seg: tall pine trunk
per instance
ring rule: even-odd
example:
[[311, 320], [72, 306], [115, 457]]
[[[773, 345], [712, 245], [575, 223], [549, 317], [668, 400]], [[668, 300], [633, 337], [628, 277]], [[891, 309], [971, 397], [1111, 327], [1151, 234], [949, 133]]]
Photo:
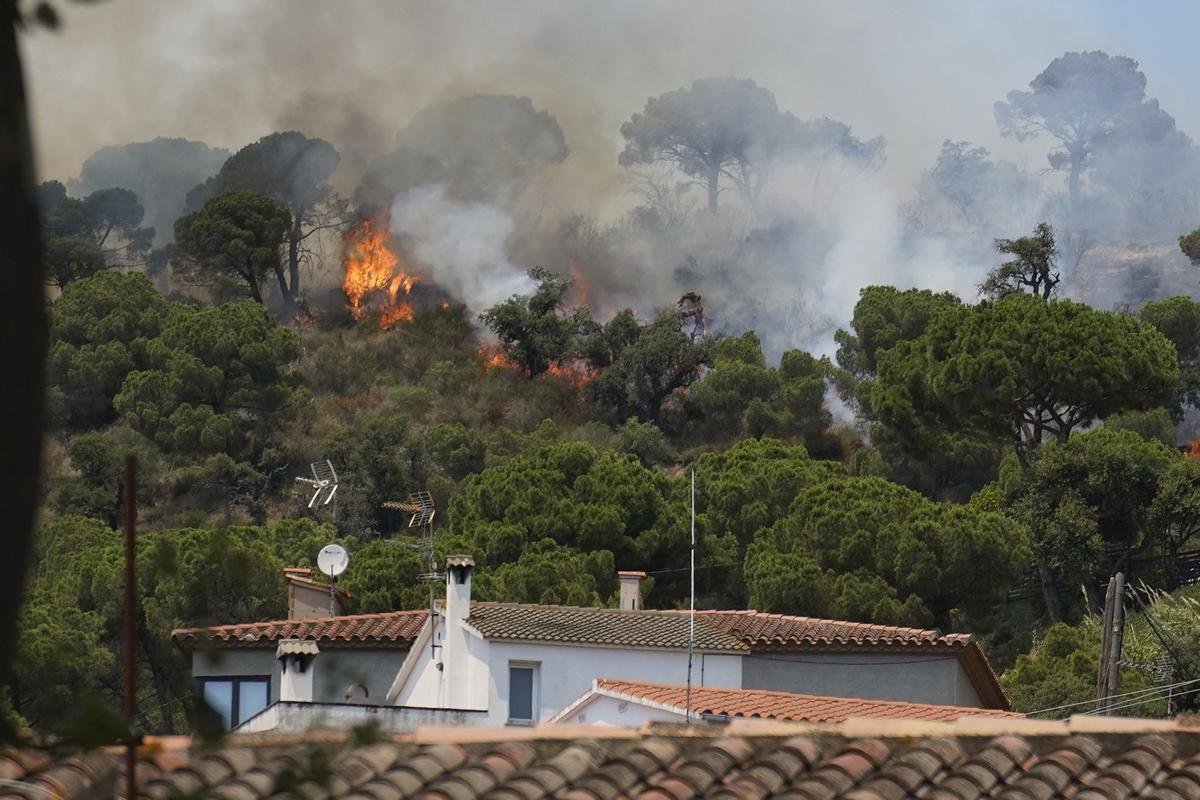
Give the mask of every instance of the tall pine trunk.
[[34, 161], [16, 27], [17, 3], [7, 0], [0, 5], [3, 29], [0, 33], [0, 241], [5, 242], [0, 262], [5, 291], [0, 292], [0, 354], [8, 380], [3, 403], [5, 424], [0, 429], [0, 508], [4, 508], [5, 520], [0, 537], [4, 555], [0, 560], [0, 677], [8, 674], [16, 647], [17, 621], [32, 546], [35, 515], [39, 499], [39, 480], [44, 419], [45, 357], [48, 339], [40, 222], [35, 193]]
[[720, 174], [719, 169], [711, 169], [707, 176], [708, 208], [709, 213], [715, 215], [718, 209], [719, 178]]

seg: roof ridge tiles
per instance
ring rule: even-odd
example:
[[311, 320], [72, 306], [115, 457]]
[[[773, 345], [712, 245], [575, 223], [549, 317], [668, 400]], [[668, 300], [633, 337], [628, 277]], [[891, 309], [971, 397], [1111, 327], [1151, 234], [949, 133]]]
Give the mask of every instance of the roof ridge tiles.
[[293, 624], [309, 624], [378, 619], [401, 616], [407, 616], [427, 614], [429, 609], [416, 609], [348, 615], [340, 615], [299, 619], [282, 619], [223, 624], [214, 626], [200, 626], [174, 629], [172, 635], [194, 632], [209, 632], [218, 630], [256, 626], [284, 625]]

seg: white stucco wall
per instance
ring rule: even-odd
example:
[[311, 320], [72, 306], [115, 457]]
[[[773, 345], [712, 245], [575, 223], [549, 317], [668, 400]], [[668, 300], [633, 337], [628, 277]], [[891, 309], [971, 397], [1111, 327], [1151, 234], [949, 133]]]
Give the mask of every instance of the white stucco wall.
[[684, 724], [685, 715], [628, 701], [623, 701], [604, 696], [595, 696], [590, 702], [560, 720], [561, 724], [577, 724], [616, 727], [639, 727], [644, 724], [655, 722]]
[[814, 652], [798, 654], [750, 653], [744, 660], [742, 670], [744, 688], [844, 697], [891, 700], [972, 707], [982, 707], [983, 703], [956, 657], [942, 653], [925, 655], [915, 652], [894, 654], [866, 652], [841, 654]]
[[[386, 694], [407, 653], [407, 649], [347, 649], [326, 647], [313, 661], [314, 700], [318, 702], [342, 702], [349, 686], [360, 684], [368, 690], [367, 701], [374, 703], [385, 703]], [[275, 644], [268, 648], [232, 648], [196, 651], [192, 658], [192, 673], [194, 678], [211, 677], [268, 675], [270, 679], [269, 703], [276, 701], [280, 695], [280, 666], [275, 657]]]
[[[545, 721], [587, 692], [596, 678], [624, 679], [658, 683], [685, 684], [687, 679], [687, 651], [580, 646], [560, 644], [494, 641], [489, 643], [491, 681], [488, 687], [489, 724], [503, 725], [508, 723], [508, 669], [511, 662], [538, 664], [536, 693], [537, 721]], [[697, 653], [693, 665], [694, 685], [737, 687], [742, 684], [741, 656]]]
[[420, 640], [416, 642], [409, 658], [413, 660], [410, 673], [394, 699], [394, 705], [433, 708], [469, 710], [486, 710], [488, 701], [488, 642], [466, 625], [448, 626], [440, 616], [433, 634], [435, 647], [432, 651], [428, 643]]
[[[487, 725], [508, 725], [509, 665], [515, 663], [537, 666], [535, 692], [536, 722], [545, 721], [587, 692], [596, 678], [625, 679], [665, 683], [685, 683], [687, 678], [687, 654], [685, 650], [641, 649], [573, 645], [562, 643], [488, 641], [477, 635], [468, 624], [463, 626], [467, 635], [457, 636], [442, 618], [434, 635], [437, 657], [431, 657], [428, 644], [415, 643], [409, 657], [413, 662], [393, 701], [394, 705], [469, 710], [487, 710]], [[692, 676], [696, 685], [739, 687], [742, 681], [741, 655], [696, 653]]]

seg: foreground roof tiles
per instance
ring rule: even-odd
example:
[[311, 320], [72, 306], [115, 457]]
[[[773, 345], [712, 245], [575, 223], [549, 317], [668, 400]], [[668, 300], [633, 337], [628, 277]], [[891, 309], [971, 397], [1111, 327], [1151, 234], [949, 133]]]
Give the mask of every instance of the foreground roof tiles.
[[[765, 690], [692, 686], [690, 701], [693, 714], [823, 723], [828, 722], [842, 722], [852, 718], [875, 718], [950, 721], [966, 716], [1024, 717], [1019, 713], [988, 709], [903, 702], [808, 695]], [[688, 688], [684, 686], [600, 678], [596, 680], [593, 691], [613, 697], [652, 704], [684, 715], [688, 704]]]
[[[364, 744], [346, 736], [319, 735], [297, 739], [230, 736], [220, 747], [183, 749], [171, 742], [149, 741], [138, 763], [139, 797], [293, 798], [373, 800], [494, 798], [498, 800], [608, 800], [618, 798], [657, 800], [768, 798], [872, 800], [1009, 798], [1013, 800], [1071, 798], [1080, 800], [1175, 799], [1200, 797], [1200, 730], [1168, 722], [1086, 718], [1060, 723], [1007, 718], [965, 718], [953, 723], [859, 720], [831, 726], [804, 726], [757, 722], [695, 728], [661, 727], [639, 731], [553, 726], [534, 729], [440, 729]], [[112, 796], [120, 792], [120, 752], [98, 752], [51, 763], [44, 758], [23, 771], [8, 754], [0, 750], [0, 798]]]
[[407, 646], [418, 634], [428, 615], [428, 610], [418, 610], [295, 620], [285, 620], [227, 625], [202, 628], [176, 629], [171, 636], [177, 646], [188, 649], [207, 643], [224, 647], [266, 647], [285, 639], [310, 640], [326, 644], [359, 647], [386, 647]]

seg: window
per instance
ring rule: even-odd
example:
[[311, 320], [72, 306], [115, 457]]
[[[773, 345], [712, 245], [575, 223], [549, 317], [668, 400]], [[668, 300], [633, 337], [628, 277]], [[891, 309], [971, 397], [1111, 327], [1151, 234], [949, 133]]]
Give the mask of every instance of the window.
[[510, 724], [534, 724], [537, 720], [537, 664], [523, 663], [509, 663], [509, 706], [508, 719]]
[[269, 677], [265, 676], [202, 678], [198, 680], [200, 693], [206, 703], [220, 715], [225, 729], [230, 730], [266, 708], [269, 702]]

